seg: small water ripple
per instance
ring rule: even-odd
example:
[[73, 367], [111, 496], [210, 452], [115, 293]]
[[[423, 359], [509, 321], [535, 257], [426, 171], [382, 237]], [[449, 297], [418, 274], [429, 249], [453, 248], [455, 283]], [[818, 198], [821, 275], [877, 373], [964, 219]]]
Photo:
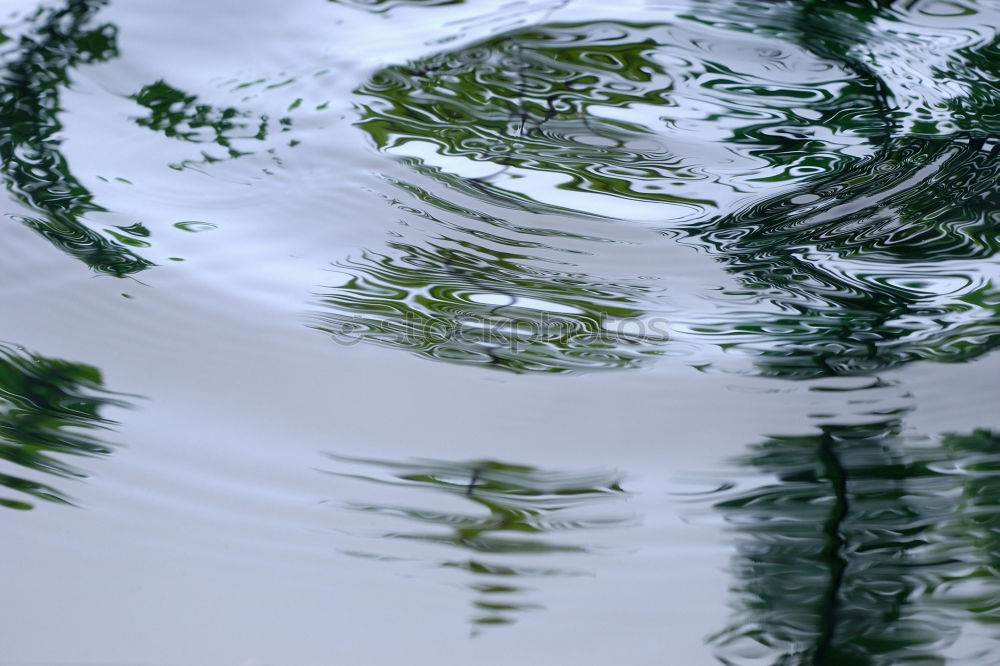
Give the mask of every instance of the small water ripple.
[[398, 7], [414, 6], [417, 7], [437, 7], [441, 6], [461, 4], [465, 0], [330, 0], [332, 1], [344, 4], [361, 9], [378, 13], [384, 13], [389, 12]]

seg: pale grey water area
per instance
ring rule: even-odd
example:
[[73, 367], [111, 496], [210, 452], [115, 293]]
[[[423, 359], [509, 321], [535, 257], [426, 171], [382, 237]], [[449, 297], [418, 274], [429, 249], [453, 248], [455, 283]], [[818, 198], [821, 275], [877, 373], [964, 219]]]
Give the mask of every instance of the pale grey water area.
[[[1000, 526], [997, 387], [996, 195], [996, 2], [839, 3], [818, 47], [795, 17], [811, 3], [391, 2], [18, 2], [3, 5], [6, 65], [15, 73], [49, 18], [69, 36], [47, 52], [88, 53], [65, 65], [66, 81], [3, 91], [40, 107], [37, 142], [9, 130], [0, 279], [0, 498], [5, 603], [0, 606], [0, 666], [440, 664], [999, 664]], [[401, 341], [386, 334], [406, 316], [436, 325], [505, 308], [560, 316], [581, 335], [514, 351], [469, 338]], [[543, 92], [548, 44], [581, 45], [560, 77], [591, 62], [597, 73], [563, 86], [569, 99]], [[668, 336], [618, 332], [593, 344], [588, 335], [626, 320], [638, 328], [667, 321]], [[83, 31], [102, 26], [115, 49], [94, 49], [68, 27], [74, 10]], [[505, 71], [519, 71], [512, 116], [495, 104]], [[14, 176], [19, 159], [49, 190], [45, 199]], [[58, 238], [31, 219], [82, 224]], [[500, 147], [506, 130], [533, 123]]]

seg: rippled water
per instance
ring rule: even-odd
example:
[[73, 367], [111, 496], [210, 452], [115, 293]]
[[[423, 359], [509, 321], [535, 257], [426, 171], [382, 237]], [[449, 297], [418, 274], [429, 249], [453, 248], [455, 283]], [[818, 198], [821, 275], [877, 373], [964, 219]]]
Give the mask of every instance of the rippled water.
[[5, 532], [6, 600], [0, 615], [0, 664], [636, 663], [640, 664], [998, 664], [1000, 473], [994, 348], [1000, 341], [997, 228], [1000, 223], [1000, 4], [985, 0], [626, 1], [298, 0], [286, 3], [14, 0], [0, 13], [0, 150], [4, 196], [4, 317], [0, 326], [0, 516]]

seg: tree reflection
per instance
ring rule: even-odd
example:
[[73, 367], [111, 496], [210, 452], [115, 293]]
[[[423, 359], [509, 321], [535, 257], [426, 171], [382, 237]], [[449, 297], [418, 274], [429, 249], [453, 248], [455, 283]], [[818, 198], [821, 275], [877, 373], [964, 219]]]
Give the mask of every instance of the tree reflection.
[[[883, 129], [869, 134], [876, 153], [831, 164], [807, 157], [817, 173], [794, 187], [690, 229], [691, 241], [722, 261], [735, 276], [782, 312], [779, 316], [744, 311], [717, 323], [702, 322], [699, 331], [757, 357], [761, 373], [789, 378], [872, 373], [915, 360], [964, 361], [994, 349], [999, 343], [996, 274], [986, 259], [996, 256], [995, 211], [1000, 205], [1000, 142], [996, 138], [996, 108], [1000, 98], [984, 67], [998, 49], [998, 37], [976, 40], [965, 34], [966, 46], [949, 53], [945, 36], [925, 39], [892, 27], [902, 25], [900, 13], [887, 2], [807, 2], [766, 13], [752, 3], [725, 13], [711, 13], [721, 23], [738, 30], [756, 31], [758, 17], [782, 23], [801, 45], [846, 64], [876, 98], [866, 115]], [[922, 53], [938, 55], [941, 49], [947, 54], [917, 85], [886, 74], [906, 67]], [[934, 115], [935, 106], [947, 106], [952, 113]], [[772, 158], [796, 154], [788, 146]], [[974, 4], [966, 8], [974, 16]]]
[[964, 361], [987, 352], [999, 343], [997, 289], [987, 259], [999, 250], [992, 217], [1000, 202], [997, 180], [1000, 176], [999, 143], [993, 144], [982, 138], [952, 138], [906, 138], [890, 141], [878, 154], [845, 171], [814, 180], [809, 187], [751, 206], [698, 232], [697, 241], [726, 263], [732, 272], [789, 314], [755, 321], [753, 314], [705, 328], [759, 355], [763, 372], [789, 378], [873, 372], [914, 360]]
[[[23, 35], [0, 48], [0, 115], [5, 119], [0, 129], [0, 174], [12, 195], [39, 215], [18, 218], [64, 252], [84, 262], [95, 272], [120, 277], [132, 275], [154, 265], [136, 251], [149, 245], [150, 231], [139, 222], [98, 231], [88, 221], [88, 215], [107, 211], [95, 201], [92, 193], [75, 177], [61, 149], [63, 127], [59, 119], [61, 90], [70, 84], [73, 69], [118, 58], [117, 29], [113, 24], [94, 25], [94, 17], [107, 0], [69, 0], [63, 7], [41, 7], [23, 20], [26, 28]], [[253, 154], [245, 146], [246, 141], [264, 141], [270, 132], [288, 132], [292, 121], [286, 117], [275, 121], [230, 107], [216, 108], [160, 80], [147, 85], [131, 97], [148, 115], [132, 118], [138, 125], [190, 143], [210, 143], [225, 149], [223, 155], [202, 150], [200, 158], [170, 165], [177, 169]], [[267, 149], [275, 163], [279, 163], [273, 149]]]
[[990, 634], [997, 637], [997, 619], [1000, 612], [1000, 434], [987, 430], [977, 430], [967, 434], [950, 434], [943, 437], [942, 447], [947, 458], [937, 465], [942, 474], [951, 474], [960, 490], [954, 511], [939, 527], [943, 552], [960, 552], [958, 544], [964, 544], [963, 558], [968, 566], [962, 574], [951, 579], [941, 596], [948, 605], [961, 611], [990, 628]]
[[[148, 113], [133, 119], [138, 126], [162, 133], [167, 137], [190, 143], [205, 145], [200, 160], [187, 160], [169, 166], [178, 170], [200, 163], [209, 164], [253, 154], [250, 150], [239, 148], [251, 141], [264, 142], [276, 124], [284, 132], [290, 131], [291, 119], [285, 116], [274, 123], [266, 115], [256, 116], [250, 112], [231, 107], [217, 108], [199, 101], [197, 96], [178, 89], [161, 80], [145, 86], [131, 98]], [[217, 146], [225, 150], [220, 153], [209, 153], [207, 146]], [[274, 154], [273, 147], [267, 153]]]
[[319, 296], [325, 309], [314, 317], [314, 327], [328, 333], [341, 343], [363, 341], [408, 350], [427, 358], [466, 364], [477, 364], [517, 372], [561, 373], [635, 367], [662, 354], [669, 339], [666, 319], [650, 319], [641, 305], [641, 297], [650, 287], [625, 281], [600, 281], [585, 275], [533, 266], [531, 255], [494, 251], [469, 243], [420, 246], [390, 241], [391, 256], [367, 253], [358, 260], [337, 264], [335, 274], [346, 279]]
[[[815, 161], [828, 167], [852, 159], [849, 150], [885, 133], [884, 120], [870, 111], [880, 105], [882, 91], [873, 80], [836, 60], [826, 61], [786, 41], [779, 50], [767, 49], [782, 28], [757, 22], [753, 30], [739, 29], [726, 37], [703, 27], [711, 21], [687, 17], [668, 23], [635, 24], [612, 22], [565, 23], [534, 26], [410, 63], [384, 68], [359, 89], [360, 124], [381, 150], [410, 158], [413, 167], [433, 174], [455, 188], [499, 204], [541, 212], [566, 211], [593, 213], [583, 202], [601, 197], [626, 201], [662, 204], [664, 218], [704, 216], [723, 201], [770, 180], [796, 181]], [[777, 79], [770, 72], [789, 59], [798, 66], [793, 74]], [[546, 187], [526, 188], [517, 179], [537, 180]], [[493, 171], [475, 163], [493, 162]], [[566, 191], [578, 193], [576, 197], [556, 196]]]
[[[863, 425], [826, 425], [816, 435], [772, 438], [756, 446], [738, 462], [775, 477], [773, 482], [715, 504], [737, 535], [737, 553], [734, 559], [738, 613], [731, 624], [712, 639], [724, 664], [767, 663], [779, 665], [945, 664], [942, 651], [957, 639], [967, 618], [990, 621], [998, 588], [994, 576], [997, 517], [1000, 513], [1000, 499], [980, 493], [997, 482], [998, 437], [988, 432], [945, 436], [934, 446], [904, 438], [898, 419]], [[987, 460], [985, 475], [966, 471], [966, 464], [980, 465]], [[959, 590], [978, 588], [976, 595], [963, 599]]]
[[[758, 373], [796, 379], [879, 371], [916, 360], [961, 361], [986, 353], [999, 342], [995, 266], [982, 260], [996, 255], [995, 211], [1000, 205], [1000, 142], [990, 138], [994, 119], [963, 112], [974, 103], [988, 110], [998, 101], [983, 69], [998, 42], [964, 46], [947, 59], [949, 74], [972, 92], [952, 99], [956, 122], [932, 124], [919, 109], [902, 111], [891, 87], [865, 54], [873, 22], [897, 19], [880, 3], [746, 3], [685, 14], [664, 24], [601, 23], [537, 25], [382, 71], [359, 89], [361, 126], [381, 150], [401, 156], [415, 169], [484, 204], [530, 211], [544, 230], [544, 214], [594, 215], [594, 194], [629, 205], [662, 205], [666, 233], [718, 260], [747, 288], [743, 295], [717, 290], [704, 298], [715, 310], [707, 313], [664, 312], [648, 295], [659, 276], [625, 292], [637, 317], [669, 316], [686, 338], [753, 358]], [[343, 264], [354, 279], [324, 300], [338, 312], [328, 319], [339, 326], [355, 325], [364, 338], [385, 344], [378, 312], [394, 311], [462, 271], [461, 260], [435, 240], [431, 245], [389, 243], [398, 253], [371, 252], [366, 258], [392, 270]], [[544, 293], [546, 276], [485, 254], [475, 260], [497, 266], [464, 285], [471, 291], [525, 296], [527, 281]], [[603, 345], [569, 344], [562, 349], [612, 358], [604, 367], [636, 367], [627, 345], [611, 339]], [[417, 348], [428, 357], [463, 362], [470, 354], [491, 365], [516, 366], [516, 356], [501, 363], [480, 348], [454, 353], [423, 341]], [[602, 282], [594, 278], [565, 295], [579, 305]], [[441, 195], [416, 197], [441, 211], [450, 209]], [[488, 219], [501, 243], [516, 244], [504, 227]], [[774, 37], [769, 48], [749, 48], [763, 36]], [[800, 79], [810, 62], [823, 76]], [[906, 35], [892, 34], [896, 51], [906, 46]], [[406, 281], [389, 279], [409, 263]], [[732, 34], [733, 46], [719, 38], [719, 29]], [[444, 239], [469, 247], [457, 234]], [[967, 68], [973, 85], [961, 81]]]
[[[884, 125], [884, 133], [872, 136], [879, 149], [872, 155], [828, 167], [796, 188], [752, 204], [691, 231], [691, 240], [725, 263], [729, 271], [785, 313], [777, 317], [750, 313], [703, 327], [703, 331], [756, 356], [763, 374], [792, 378], [869, 373], [916, 360], [965, 361], [995, 348], [1000, 340], [996, 274], [988, 261], [1000, 248], [995, 232], [995, 211], [1000, 205], [1000, 142], [996, 138], [996, 114], [992, 113], [1000, 98], [983, 67], [1000, 45], [995, 35], [952, 52], [928, 79], [894, 92], [900, 81], [879, 76], [934, 47], [910, 34], [872, 27], [879, 21], [890, 25], [900, 18], [886, 3], [808, 2], [788, 17], [800, 43], [847, 62], [861, 79], [874, 84], [880, 102], [869, 110]], [[943, 94], [952, 114], [932, 116], [935, 98]], [[944, 94], [949, 86], [961, 87], [963, 95]]]
[[[101, 457], [112, 453], [113, 446], [95, 434], [109, 429], [116, 424], [101, 415], [101, 410], [109, 406], [128, 406], [122, 400], [110, 396], [104, 388], [100, 372], [92, 366], [31, 354], [10, 345], [0, 344], [0, 460], [28, 470], [61, 477], [84, 478], [86, 474], [67, 462], [63, 456]], [[0, 473], [0, 485], [38, 499], [72, 504], [68, 496], [52, 486], [14, 474]], [[21, 499], [0, 497], [0, 505], [15, 509], [30, 509], [33, 505]]]
[[[454, 462], [425, 460], [397, 462], [330, 456], [341, 465], [337, 474], [395, 488], [393, 503], [349, 502], [347, 508], [387, 518], [396, 518], [421, 527], [377, 534], [382, 539], [402, 539], [470, 553], [467, 557], [442, 556], [435, 565], [467, 571], [476, 579], [468, 584], [475, 593], [473, 625], [511, 624], [518, 613], [541, 607], [525, 599], [531, 590], [524, 583], [533, 579], [579, 574], [558, 566], [546, 566], [544, 557], [559, 554], [588, 554], [598, 549], [590, 544], [564, 541], [558, 535], [611, 528], [627, 523], [630, 518], [614, 513], [606, 514], [594, 513], [601, 502], [626, 497], [619, 476], [611, 472], [558, 472], [493, 461]], [[470, 505], [471, 512], [426, 509], [416, 506], [420, 501], [418, 491], [428, 491], [454, 497]], [[377, 554], [355, 553], [363, 557], [381, 559]], [[348, 472], [349, 466], [361, 467], [355, 472]], [[407, 504], [399, 504], [395, 498], [406, 499]]]
[[71, 71], [77, 66], [106, 61], [117, 56], [116, 28], [109, 24], [93, 26], [91, 20], [106, 0], [71, 0], [62, 8], [39, 8], [27, 21], [32, 27], [12, 45], [7, 45], [3, 52], [4, 69], [0, 81], [0, 114], [4, 119], [0, 132], [1, 173], [8, 189], [18, 200], [39, 213], [41, 217], [21, 217], [21, 221], [66, 253], [84, 262], [97, 272], [121, 277], [141, 271], [153, 264], [135, 253], [128, 245], [143, 245], [144, 241], [129, 238], [128, 232], [105, 235], [92, 229], [83, 221], [86, 214], [103, 211], [86, 187], [74, 177], [61, 151], [60, 89], [68, 84]]

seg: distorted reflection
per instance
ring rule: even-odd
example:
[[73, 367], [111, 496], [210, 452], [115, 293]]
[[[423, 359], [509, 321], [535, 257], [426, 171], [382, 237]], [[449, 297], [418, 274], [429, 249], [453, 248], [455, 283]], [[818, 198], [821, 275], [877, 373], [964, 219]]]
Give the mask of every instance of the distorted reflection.
[[697, 220], [750, 192], [774, 187], [775, 182], [793, 182], [868, 153], [868, 139], [885, 135], [885, 121], [871, 110], [881, 105], [878, 85], [848, 67], [786, 40], [775, 42], [780, 30], [739, 30], [686, 16], [670, 23], [638, 25], [610, 22], [534, 26], [411, 63], [385, 68], [357, 91], [361, 99], [359, 124], [382, 150], [408, 158], [416, 168], [436, 175], [449, 185], [500, 204], [531, 207], [536, 213], [555, 209], [617, 217], [645, 217], [663, 220]]
[[[461, 196], [495, 207], [527, 211], [544, 230], [551, 215], [654, 219], [664, 232], [721, 263], [744, 289], [708, 284], [696, 310], [670, 311], [649, 294], [676, 280], [669, 267], [620, 291], [632, 319], [669, 318], [674, 341], [703, 347], [688, 359], [696, 367], [728, 369], [729, 358], [752, 358], [755, 373], [791, 378], [867, 373], [918, 360], [963, 361], [996, 347], [998, 339], [994, 219], [999, 206], [1000, 146], [992, 114], [966, 114], [971, 105], [992, 110], [999, 99], [983, 68], [998, 47], [995, 35], [961, 25], [929, 35], [890, 31], [892, 47], [869, 41], [874, 22], [900, 23], [899, 10], [885, 5], [746, 3], [665, 18], [657, 25], [602, 22], [534, 26], [379, 72], [359, 90], [359, 124], [382, 149]], [[481, 343], [460, 345], [420, 333], [400, 344], [399, 319], [415, 319], [418, 331], [463, 327], [446, 318], [507, 316], [520, 297], [551, 301], [551, 282], [573, 287], [572, 306], [601, 328], [593, 312], [607, 292], [584, 262], [561, 274], [524, 266], [524, 254], [503, 256], [473, 248], [444, 224], [429, 240], [389, 245], [337, 266], [344, 279], [323, 301], [335, 312], [320, 329], [412, 350], [430, 358], [533, 370], [580, 369], [545, 348], [541, 366], [530, 348], [499, 355]], [[556, 345], [601, 360], [592, 367], [633, 368], [665, 351], [636, 346], [626, 336], [592, 345], [571, 338]], [[906, 68], [922, 86], [891, 87], [881, 77], [894, 67]], [[941, 61], [932, 77], [901, 49], [908, 43], [918, 52]], [[502, 244], [515, 245], [508, 226], [491, 221]], [[420, 201], [456, 212], [440, 193]], [[457, 296], [435, 304], [438, 284]], [[428, 303], [440, 306], [436, 319], [422, 311]], [[484, 293], [492, 309], [468, 300]], [[398, 187], [412, 194], [422, 188], [405, 182]], [[984, 85], [962, 84], [967, 74]]]
[[[137, 104], [148, 111], [147, 115], [134, 118], [135, 123], [142, 127], [161, 132], [167, 137], [195, 144], [220, 146], [224, 151], [214, 154], [207, 152], [208, 147], [203, 148], [200, 159], [171, 164], [171, 168], [179, 170], [200, 163], [209, 164], [254, 153], [249, 147], [250, 143], [266, 141], [269, 133], [275, 131], [275, 125], [280, 128], [279, 132], [288, 132], [291, 126], [291, 118], [285, 117], [274, 123], [265, 115], [257, 116], [233, 107], [215, 108], [208, 104], [198, 102], [197, 96], [182, 91], [161, 80], [144, 87], [131, 97]], [[274, 155], [274, 149], [270, 147], [268, 151], [276, 163], [281, 164]]]
[[70, 0], [63, 8], [40, 7], [24, 19], [26, 24], [19, 38], [0, 45], [0, 59], [5, 73], [0, 79], [0, 114], [5, 120], [0, 126], [0, 172], [8, 190], [22, 203], [38, 213], [39, 217], [19, 217], [20, 221], [37, 232], [62, 251], [84, 262], [94, 271], [120, 277], [135, 273], [153, 265], [120, 240], [129, 238], [128, 232], [104, 235], [87, 224], [86, 215], [105, 210], [94, 201], [91, 192], [74, 177], [61, 151], [60, 89], [66, 85], [74, 68], [117, 57], [116, 28], [109, 24], [94, 24], [92, 19], [106, 0]]
[[[984, 68], [1000, 47], [995, 31], [964, 21], [927, 33], [905, 29], [924, 9], [917, 5], [807, 2], [794, 22], [803, 44], [827, 53], [840, 53], [860, 77], [876, 83], [880, 104], [870, 110], [885, 123], [887, 133], [874, 141], [877, 152], [823, 170], [794, 189], [740, 208], [692, 231], [691, 241], [719, 260], [765, 302], [781, 311], [780, 317], [750, 310], [734, 311], [715, 321], [699, 321], [696, 333], [714, 337], [719, 343], [754, 355], [763, 374], [794, 378], [875, 372], [915, 360], [966, 361], [995, 348], [1000, 337], [996, 324], [998, 315], [995, 214], [1000, 204], [1000, 140], [994, 112], [1000, 99]], [[963, 8], [974, 16], [975, 2]]]
[[[544, 556], [589, 554], [601, 550], [596, 546], [580, 541], [581, 532], [619, 527], [630, 522], [633, 517], [614, 510], [601, 512], [598, 504], [628, 497], [618, 474], [605, 471], [579, 472], [548, 471], [531, 467], [491, 461], [454, 462], [425, 460], [395, 462], [330, 455], [339, 467], [330, 473], [376, 483], [394, 489], [391, 502], [348, 502], [346, 508], [401, 521], [404, 529], [376, 534], [379, 539], [402, 539], [469, 552], [464, 557], [443, 554], [432, 561], [435, 566], [461, 569], [474, 575], [468, 585], [476, 594], [471, 622], [477, 625], [513, 623], [519, 612], [543, 607], [530, 600], [528, 583], [534, 579], [556, 576], [578, 575], [580, 571], [545, 564]], [[422, 493], [450, 496], [460, 501], [449, 503], [455, 510], [420, 507]], [[571, 542], [564, 539], [562, 533], [569, 533], [575, 537]], [[469, 507], [468, 511], [456, 510], [462, 503]], [[377, 554], [356, 553], [378, 559]], [[435, 499], [425, 496], [423, 503]]]
[[775, 478], [773, 482], [715, 504], [738, 538], [733, 567], [737, 580], [737, 613], [729, 627], [712, 638], [721, 659], [728, 664], [761, 664], [892, 665], [904, 663], [944, 663], [943, 651], [957, 640], [966, 621], [992, 622], [1000, 589], [995, 576], [997, 527], [1000, 523], [1000, 499], [982, 492], [996, 486], [1000, 473], [1000, 438], [989, 432], [945, 436], [932, 443], [904, 435], [899, 419], [860, 425], [825, 425], [814, 435], [773, 437], [755, 446], [738, 462]]
[[[16, 39], [0, 40], [0, 62], [5, 70], [0, 80], [0, 113], [5, 121], [0, 128], [0, 175], [15, 198], [38, 214], [16, 217], [62, 251], [82, 261], [98, 273], [120, 277], [132, 275], [154, 264], [136, 251], [149, 246], [150, 231], [139, 222], [101, 228], [95, 218], [108, 211], [95, 201], [93, 193], [76, 177], [62, 152], [61, 93], [71, 82], [74, 69], [118, 58], [117, 27], [93, 20], [107, 0], [70, 0], [62, 7], [41, 7], [19, 19]], [[290, 117], [275, 119], [230, 107], [216, 108], [160, 79], [144, 87], [130, 97], [146, 115], [133, 115], [130, 120], [140, 126], [186, 142], [203, 145], [199, 156], [169, 165], [175, 169], [193, 168], [263, 151], [269, 161], [260, 170], [270, 175], [268, 167], [283, 165], [274, 147], [256, 147], [272, 134], [291, 131]]]
[[358, 260], [339, 262], [333, 274], [341, 281], [320, 297], [325, 309], [314, 317], [314, 326], [342, 342], [363, 341], [409, 350], [423, 357], [465, 364], [480, 364], [513, 371], [554, 373], [636, 367], [664, 352], [669, 340], [668, 320], [648, 316], [641, 301], [651, 286], [623, 281], [599, 282], [586, 275], [542, 267], [528, 255], [488, 250], [468, 243], [443, 242], [422, 247], [398, 242], [387, 243], [390, 254], [365, 253]]
[[980, 428], [968, 434], [949, 434], [942, 439], [943, 459], [935, 465], [938, 473], [952, 475], [956, 493], [960, 498], [952, 514], [937, 527], [947, 551], [957, 557], [961, 554], [968, 566], [962, 574], [949, 580], [939, 596], [943, 603], [991, 629], [996, 626], [996, 618], [1000, 608], [1000, 433]]
[[[84, 478], [86, 474], [66, 461], [65, 456], [101, 457], [112, 453], [113, 445], [97, 435], [111, 429], [116, 424], [100, 414], [108, 406], [126, 407], [127, 403], [105, 391], [100, 372], [92, 366], [39, 356], [0, 342], [0, 459], [6, 462], [8, 472], [0, 472], [0, 485], [20, 494], [43, 500], [72, 503], [70, 497], [54, 487], [23, 476], [18, 467], [38, 473], [70, 478]], [[19, 496], [0, 498], [0, 506], [16, 509], [31, 509], [32, 504]]]
[[907, 138], [890, 141], [876, 155], [848, 169], [813, 180], [808, 187], [753, 205], [713, 223], [691, 240], [722, 260], [730, 271], [783, 312], [780, 317], [750, 311], [734, 311], [724, 322], [701, 322], [698, 332], [758, 356], [760, 371], [787, 378], [874, 372], [914, 360], [963, 361], [985, 353], [1000, 343], [997, 265], [990, 261], [1000, 247], [995, 234], [995, 214], [1000, 205], [1000, 190], [995, 186], [1000, 173], [1000, 141], [961, 136], [952, 138]]

